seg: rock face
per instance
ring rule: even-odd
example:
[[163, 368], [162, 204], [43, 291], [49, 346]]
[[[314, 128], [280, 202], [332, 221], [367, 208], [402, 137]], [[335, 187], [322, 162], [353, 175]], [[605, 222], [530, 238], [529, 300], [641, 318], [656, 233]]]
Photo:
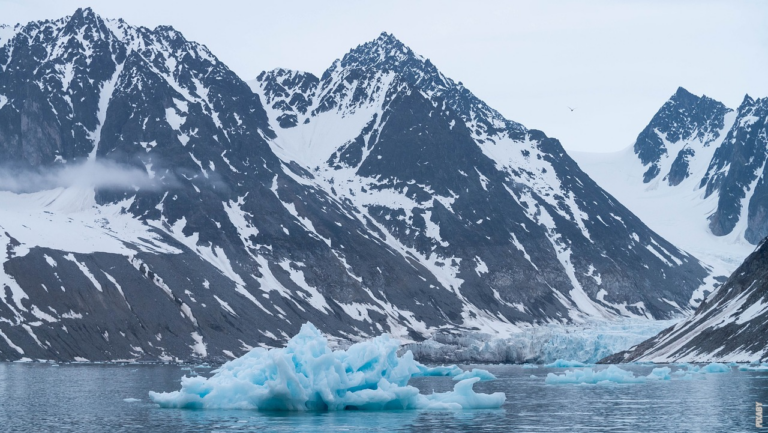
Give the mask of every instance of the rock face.
[[[768, 98], [754, 99], [748, 96], [735, 111], [706, 96], [695, 96], [681, 87], [659, 110], [631, 147], [617, 153], [604, 155], [579, 153], [573, 155], [581, 167], [600, 185], [617, 198], [654, 230], [676, 245], [693, 254], [712, 270], [710, 289], [717, 286], [714, 276], [724, 281], [754, 249], [754, 245], [768, 234], [765, 164], [768, 147]], [[702, 299], [706, 290], [702, 290], [695, 298]]]
[[709, 227], [714, 235], [721, 236], [731, 233], [739, 222], [746, 223], [744, 238], [752, 244], [756, 244], [768, 234], [768, 218], [766, 214], [768, 207], [768, 186], [766, 186], [766, 157], [768, 153], [768, 98], [753, 99], [747, 95], [738, 109], [735, 121], [721, 145], [717, 149], [701, 182], [701, 186], [706, 188], [705, 197], [718, 192], [718, 208], [710, 217]]
[[689, 310], [691, 296], [708, 275], [698, 260], [662, 239], [582, 172], [555, 139], [506, 119], [389, 34], [356, 48], [318, 77], [282, 69], [263, 73], [249, 87], [205, 48], [165, 25], [152, 30], [102, 18], [83, 8], [70, 17], [0, 29], [0, 144], [7, 170], [18, 175], [14, 191], [0, 191], [0, 244], [6, 245], [0, 282], [0, 359], [225, 359], [256, 346], [278, 346], [309, 320], [334, 338], [353, 340], [385, 332], [418, 342], [440, 329], [515, 332], [515, 324], [568, 323], [590, 317], [668, 318]]
[[766, 341], [768, 330], [768, 243], [764, 240], [757, 248], [731, 276], [724, 285], [702, 303], [693, 316], [663, 331], [657, 335], [630, 349], [605, 358], [600, 362], [611, 363], [638, 361], [671, 362], [681, 361], [690, 362], [743, 362], [764, 361], [768, 359], [768, 345]]
[[[700, 191], [700, 200], [705, 201], [715, 196], [716, 209], [707, 215], [709, 231], [716, 236], [726, 236], [734, 232], [754, 246], [768, 234], [768, 221], [766, 214], [768, 199], [765, 189], [765, 163], [768, 150], [768, 98], [754, 99], [747, 95], [735, 111], [706, 96], [698, 97], [681, 88], [665, 103], [638, 137], [632, 149], [644, 168], [642, 182], [654, 188], [654, 180], [660, 179], [662, 183], [674, 188], [691, 177], [695, 188]], [[688, 189], [686, 184], [681, 190]]]
[[[683, 180], [691, 175], [690, 161], [704, 148], [709, 147], [727, 132], [725, 116], [733, 111], [721, 103], [705, 96], [701, 97], [692, 94], [681, 87], [661, 108], [654, 116], [649, 124], [639, 135], [633, 147], [634, 152], [647, 169], [643, 176], [643, 182], [648, 183], [660, 175], [671, 186], [677, 186]], [[671, 165], [665, 164], [663, 160], [671, 161]]]

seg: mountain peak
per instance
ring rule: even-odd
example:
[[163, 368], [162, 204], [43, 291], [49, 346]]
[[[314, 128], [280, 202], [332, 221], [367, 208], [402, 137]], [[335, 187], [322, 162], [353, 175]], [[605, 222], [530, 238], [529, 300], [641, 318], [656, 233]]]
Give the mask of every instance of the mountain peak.
[[399, 47], [401, 46], [405, 46], [398, 38], [393, 35], [395, 34], [388, 33], [384, 31], [373, 41], [377, 44], [383, 46], [395, 46]]
[[416, 61], [423, 62], [424, 58], [416, 54], [407, 46], [393, 35], [383, 31], [376, 39], [362, 44], [351, 50], [341, 59], [340, 64], [344, 68], [353, 67], [360, 67], [364, 68], [375, 67], [386, 69], [393, 69], [405, 62]]
[[690, 92], [686, 89], [681, 86], [675, 92], [669, 100], [675, 102], [680, 102], [684, 104], [693, 104], [700, 100], [700, 97]]
[[89, 7], [87, 8], [78, 8], [65, 24], [65, 34], [72, 35], [77, 34], [85, 29], [88, 29], [86, 33], [104, 34], [108, 31], [105, 26], [105, 20]]
[[745, 94], [745, 96], [743, 100], [740, 105], [741, 106], [746, 106], [753, 105], [755, 102], [753, 98], [748, 94]]
[[70, 18], [70, 21], [79, 25], [88, 24], [92, 24], [101, 21], [101, 17], [93, 11], [93, 9], [89, 7], [84, 8], [78, 8]]
[[689, 92], [688, 90], [681, 86], [679, 86], [676, 91], [675, 94], [675, 96], [696, 96]]

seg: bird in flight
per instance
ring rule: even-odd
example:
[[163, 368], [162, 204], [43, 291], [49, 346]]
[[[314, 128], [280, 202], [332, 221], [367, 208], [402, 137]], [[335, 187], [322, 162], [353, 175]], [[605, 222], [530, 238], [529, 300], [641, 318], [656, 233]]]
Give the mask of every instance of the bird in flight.
[[571, 108], [570, 106], [566, 107], [572, 112], [576, 109], [575, 108]]

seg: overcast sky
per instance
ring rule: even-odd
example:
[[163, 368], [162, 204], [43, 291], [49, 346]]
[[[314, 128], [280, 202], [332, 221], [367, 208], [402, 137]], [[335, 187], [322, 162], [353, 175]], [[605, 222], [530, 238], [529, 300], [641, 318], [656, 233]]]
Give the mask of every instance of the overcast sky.
[[705, 94], [736, 108], [747, 92], [754, 97], [768, 97], [768, 1], [755, 0], [601, 1], [339, 1], [276, 1], [268, 2], [221, 0], [210, 1], [128, 0], [0, 0], [0, 22], [12, 24], [71, 15], [79, 7], [91, 6], [100, 15], [152, 28], [161, 24], [172, 25], [189, 39], [201, 42], [244, 79], [251, 80], [262, 70], [283, 67], [320, 73], [352, 47], [375, 38], [382, 31], [390, 32], [418, 53], [432, 60], [446, 75], [460, 82], [507, 117], [560, 139], [567, 150], [614, 151], [629, 146], [656, 111], [680, 85], [697, 95]]

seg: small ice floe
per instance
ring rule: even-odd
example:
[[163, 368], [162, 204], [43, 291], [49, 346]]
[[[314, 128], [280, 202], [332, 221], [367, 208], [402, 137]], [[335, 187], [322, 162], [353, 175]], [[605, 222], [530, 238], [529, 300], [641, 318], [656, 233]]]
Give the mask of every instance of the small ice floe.
[[732, 371], [730, 367], [724, 364], [720, 363], [713, 362], [701, 368], [701, 373], [729, 373]]
[[522, 367], [524, 369], [535, 369], [539, 367], [535, 364], [523, 364]]
[[672, 370], [668, 367], [654, 368], [650, 374], [646, 376], [635, 376], [633, 372], [622, 369], [614, 365], [610, 365], [608, 368], [600, 370], [587, 369], [581, 370], [570, 370], [560, 375], [552, 373], [548, 373], [544, 383], [551, 384], [586, 384], [637, 383], [644, 383], [648, 380], [671, 380], [670, 371]]
[[141, 399], [135, 398], [124, 398], [123, 401], [126, 402], [130, 403], [139, 402], [141, 401]]
[[586, 367], [589, 365], [578, 361], [558, 359], [554, 362], [549, 364], [544, 365], [544, 367], [551, 368], [569, 368]]
[[741, 365], [738, 369], [741, 371], [763, 372], [768, 372], [768, 363], [764, 363], [760, 364]]
[[671, 368], [667, 367], [661, 367], [657, 368], [654, 368], [650, 374], [646, 378], [652, 380], [671, 380]]
[[424, 395], [407, 383], [411, 378], [423, 376], [458, 376], [464, 372], [457, 366], [430, 368], [415, 361], [411, 352], [398, 356], [399, 342], [385, 334], [370, 340], [354, 344], [346, 350], [331, 350], [326, 339], [312, 324], [306, 323], [295, 337], [289, 340], [285, 348], [270, 349], [256, 348], [239, 358], [222, 365], [212, 377], [182, 377], [181, 390], [167, 393], [149, 392], [150, 399], [162, 407], [171, 408], [279, 410], [295, 411], [360, 409], [365, 410], [406, 409], [432, 409], [443, 410], [500, 408], [505, 401], [504, 393], [483, 394], [473, 391], [473, 385], [484, 377], [490, 377], [490, 373], [474, 370], [468, 374], [474, 376], [455, 383], [453, 391]]
[[[710, 373], [728, 373], [732, 371], [731, 367], [725, 364], [713, 362], [709, 364], [702, 367], [692, 364], [686, 363], [674, 364], [682, 368], [674, 372], [673, 374], [676, 375], [703, 374]], [[685, 367], [685, 370], [681, 369]]]
[[457, 375], [453, 376], [453, 381], [459, 381], [467, 379], [476, 377], [483, 381], [489, 381], [497, 379], [493, 374], [485, 370], [479, 369], [474, 369], [470, 371], [465, 371]]

